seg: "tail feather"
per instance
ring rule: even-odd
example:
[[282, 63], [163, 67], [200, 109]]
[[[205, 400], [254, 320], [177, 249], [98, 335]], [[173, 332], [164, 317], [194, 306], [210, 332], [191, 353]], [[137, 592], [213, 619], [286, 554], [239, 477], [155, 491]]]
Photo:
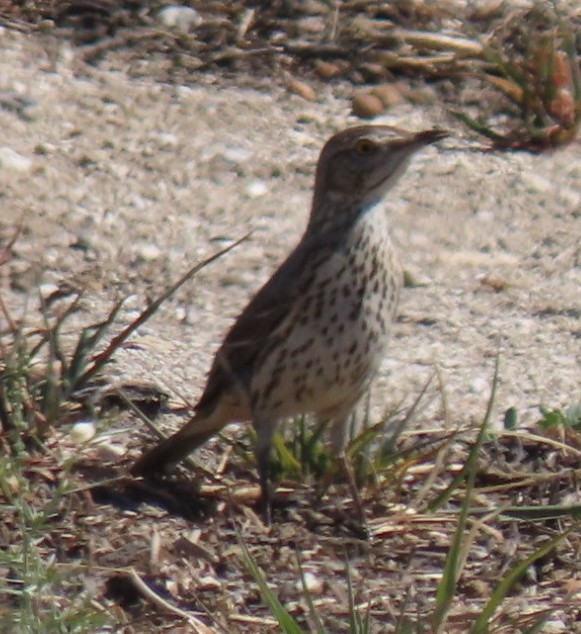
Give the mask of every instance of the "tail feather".
[[166, 473], [193, 451], [218, 432], [229, 421], [213, 416], [203, 416], [197, 413], [187, 424], [170, 437], [162, 441], [151, 449], [143, 454], [131, 468], [131, 474], [145, 476]]

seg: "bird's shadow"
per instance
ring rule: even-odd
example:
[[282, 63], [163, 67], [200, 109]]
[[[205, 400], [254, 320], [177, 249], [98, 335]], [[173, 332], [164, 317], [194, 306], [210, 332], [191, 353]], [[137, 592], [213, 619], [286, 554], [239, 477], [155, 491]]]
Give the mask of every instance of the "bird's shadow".
[[[189, 522], [200, 523], [224, 514], [224, 509], [218, 510], [219, 505], [227, 504], [229, 514], [237, 514], [243, 507], [251, 509], [259, 518], [262, 514], [262, 506], [259, 499], [244, 502], [238, 501], [227, 495], [209, 495], [201, 492], [201, 478], [195, 475], [179, 473], [174, 476], [157, 479], [136, 478], [119, 471], [119, 466], [86, 464], [77, 466], [79, 473], [86, 482], [95, 482], [88, 487], [94, 504], [110, 506], [121, 510], [142, 513], [149, 507], [160, 509], [177, 518], [182, 518]], [[368, 536], [366, 529], [345, 511], [332, 504], [320, 505], [308, 495], [308, 491], [301, 487], [291, 495], [275, 495], [272, 511], [273, 525], [299, 522], [310, 532], [316, 534], [330, 534], [366, 540]]]

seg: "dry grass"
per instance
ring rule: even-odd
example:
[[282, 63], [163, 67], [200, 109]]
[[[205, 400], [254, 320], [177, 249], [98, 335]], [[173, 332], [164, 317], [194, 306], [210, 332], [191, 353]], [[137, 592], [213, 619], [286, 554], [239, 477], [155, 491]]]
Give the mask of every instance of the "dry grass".
[[[302, 631], [329, 631], [412, 632], [523, 631], [547, 617], [571, 631], [579, 616], [579, 532], [571, 532], [581, 512], [578, 488], [581, 442], [576, 419], [547, 412], [553, 424], [535, 434], [514, 429], [492, 434], [484, 425], [479, 432], [456, 421], [454, 431], [402, 431], [393, 444], [397, 450], [387, 462], [384, 453], [370, 446], [362, 493], [372, 537], [366, 540], [362, 534], [344, 484], [338, 481], [317, 498], [315, 481], [303, 472], [299, 483], [283, 471], [271, 528], [266, 527], [253, 510], [258, 491], [247, 435], [213, 441], [212, 462], [201, 477], [187, 474], [155, 487], [126, 477], [126, 468], [139, 451], [137, 440], [122, 459], [115, 438], [135, 422], [135, 413], [94, 409], [80, 408], [99, 426], [97, 436], [82, 442], [62, 420], [49, 426], [33, 447], [22, 442], [22, 427], [6, 431], [12, 440], [0, 460], [3, 511], [2, 612], [3, 631], [40, 632], [50, 618], [55, 631], [152, 631], [246, 632], [279, 631], [272, 601], [257, 582], [261, 571], [288, 617]], [[288, 448], [306, 435], [299, 421], [289, 427]], [[475, 627], [479, 619], [493, 618], [490, 630]], [[7, 386], [7, 366], [2, 367], [2, 387]], [[28, 402], [37, 393], [26, 388]]]
[[[367, 622], [371, 632], [467, 631], [484, 615], [497, 587], [503, 591], [489, 631], [526, 632], [548, 615], [555, 631], [574, 632], [580, 620], [579, 461], [581, 446], [577, 419], [562, 412], [543, 412], [538, 430], [519, 430], [507, 416], [507, 429], [482, 435], [453, 412], [447, 412], [448, 430], [421, 429], [399, 433], [393, 444], [396, 453], [360, 464], [363, 497], [373, 538], [362, 539], [345, 485], [337, 481], [317, 499], [315, 481], [327, 469], [324, 452], [313, 468], [294, 475], [282, 467], [273, 527], [265, 527], [253, 508], [258, 492], [248, 436], [215, 440], [201, 455], [208, 460], [202, 476], [188, 473], [157, 488], [126, 478], [127, 467], [139, 453], [142, 440], [136, 437], [137, 414], [119, 407], [124, 399], [87, 401], [81, 394], [132, 331], [125, 329], [120, 339], [107, 334], [116, 313], [72, 344], [57, 337], [65, 313], [52, 318], [48, 306], [29, 330], [5, 311], [8, 327], [2, 334], [0, 414], [3, 434], [0, 461], [0, 501], [2, 508], [0, 574], [0, 630], [8, 632], [80, 631], [151, 632], [255, 632], [281, 629], [256, 579], [261, 570], [284, 608], [304, 631], [316, 631], [318, 619], [328, 632], [363, 631]], [[540, 102], [549, 117], [565, 112], [556, 137], [550, 125], [540, 128], [552, 145], [564, 128], [567, 141], [578, 122], [578, 87], [570, 51], [559, 37], [527, 58], [541, 74], [541, 85], [571, 92], [574, 107], [562, 108], [555, 96], [534, 93], [529, 99], [509, 67], [504, 77], [489, 73], [488, 81], [528, 112]], [[466, 69], [467, 50], [478, 56], [483, 47], [455, 40], [421, 38], [399, 31], [412, 55], [391, 55], [392, 67], [438, 77]], [[331, 42], [290, 42], [285, 53], [293, 52], [292, 70], [315, 67], [320, 55], [350, 58], [353, 47], [374, 38], [381, 3], [367, 3], [368, 22], [347, 20]], [[237, 50], [263, 47], [269, 33], [255, 28], [250, 42], [227, 49], [230, 57], [217, 56], [224, 39], [236, 38], [236, 19], [199, 39], [194, 60], [206, 53], [202, 68], [230, 65], [248, 71], [269, 68], [278, 54], [240, 55]], [[191, 54], [192, 43], [158, 31], [141, 45], [127, 46], [128, 55], [139, 57], [148, 46], [156, 54], [165, 47]], [[372, 77], [383, 55], [344, 67], [343, 78]], [[97, 426], [97, 436], [80, 441], [72, 424], [89, 420]], [[94, 61], [125, 39], [97, 42], [86, 54]], [[441, 16], [414, 13], [405, 27], [417, 22], [437, 30]], [[477, 64], [487, 72], [503, 58], [479, 59]], [[174, 80], [192, 71], [182, 62], [173, 66]], [[436, 57], [428, 47], [447, 43], [451, 50]], [[10, 257], [9, 248], [0, 252], [0, 265]], [[243, 3], [233, 3], [233, 11], [244, 11]], [[297, 427], [291, 429], [291, 447], [297, 436]], [[451, 581], [445, 593], [441, 580]]]

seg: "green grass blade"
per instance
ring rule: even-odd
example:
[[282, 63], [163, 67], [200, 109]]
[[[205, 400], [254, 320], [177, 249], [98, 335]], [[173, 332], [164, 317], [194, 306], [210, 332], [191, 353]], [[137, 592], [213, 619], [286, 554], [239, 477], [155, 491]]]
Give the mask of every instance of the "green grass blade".
[[303, 596], [305, 597], [309, 610], [310, 615], [315, 625], [315, 631], [319, 634], [327, 634], [315, 606], [308, 588], [300, 558], [297, 551], [297, 562], [301, 577], [301, 581], [303, 589]]
[[[67, 377], [69, 386], [69, 394], [84, 387], [88, 381], [89, 375], [89, 370], [94, 364], [87, 368], [87, 359], [89, 355], [95, 348], [108, 331], [116, 318], [125, 301], [124, 299], [117, 302], [110, 311], [105, 320], [88, 328], [83, 329], [71, 358], [70, 367]], [[107, 359], [98, 367], [100, 369]]]
[[[431, 621], [432, 626], [437, 633], [445, 623], [446, 615], [454, 597], [461, 570], [460, 562], [463, 549], [464, 539], [475, 482], [478, 464], [478, 456], [482, 442], [489, 424], [497, 388], [499, 372], [499, 355], [496, 359], [491, 392], [484, 417], [477, 438], [472, 447], [461, 474], [466, 482], [464, 500], [460, 512], [457, 525], [445, 563], [442, 578], [438, 586], [436, 594], [436, 606], [432, 614]], [[455, 484], [456, 477], [453, 482], [455, 489], [459, 482]], [[450, 496], [453, 489], [448, 488]]]
[[113, 338], [105, 350], [93, 358], [93, 365], [83, 374], [83, 384], [97, 374], [119, 348], [129, 337], [134, 332], [157, 312], [160, 306], [182, 286], [196, 274], [203, 269], [245, 241], [251, 235], [249, 233], [228, 246], [196, 264], [183, 275], [177, 282], [170, 286], [145, 309], [141, 312], [139, 316], [124, 329], [123, 331]]
[[354, 590], [352, 584], [351, 572], [348, 559], [346, 555], [345, 564], [345, 573], [347, 584], [349, 607], [349, 630], [350, 634], [369, 634], [370, 630], [370, 613], [371, 607], [369, 606], [365, 614], [365, 618], [363, 620], [355, 602]]
[[477, 437], [465, 464], [458, 474], [457, 473], [450, 484], [428, 507], [429, 512], [434, 512], [448, 501], [453, 492], [457, 489], [470, 471], [473, 461], [477, 461], [477, 455], [487, 430], [495, 400], [498, 381], [499, 363], [498, 354], [496, 358], [491, 393], [487, 405], [487, 409]]
[[541, 617], [539, 617], [535, 623], [523, 631], [523, 634], [542, 634], [544, 630], [544, 626], [551, 615], [553, 610], [548, 609], [544, 611]]
[[[566, 518], [581, 520], [581, 504], [574, 504], [572, 505], [555, 505], [533, 506], [511, 506], [503, 507], [500, 511], [500, 517], [509, 518], [510, 520], [537, 521], [545, 522], [551, 520]], [[470, 510], [470, 514], [477, 515], [491, 512], [490, 509], [475, 508]]]
[[258, 566], [253, 558], [244, 542], [239, 538], [243, 553], [244, 562], [259, 588], [263, 600], [285, 634], [306, 634], [282, 604], [276, 595], [269, 586], [262, 571]]
[[517, 564], [502, 580], [494, 590], [491, 597], [478, 618], [470, 630], [470, 634], [486, 634], [489, 630], [489, 622], [495, 612], [516, 582], [534, 562], [550, 553], [553, 550], [570, 534], [579, 529], [579, 526], [574, 526], [565, 532], [558, 535]]
[[295, 475], [295, 476], [301, 473], [301, 462], [288, 447], [283, 437], [280, 433], [276, 433], [273, 438], [273, 445], [277, 454], [278, 459], [280, 463], [280, 467], [283, 477]]

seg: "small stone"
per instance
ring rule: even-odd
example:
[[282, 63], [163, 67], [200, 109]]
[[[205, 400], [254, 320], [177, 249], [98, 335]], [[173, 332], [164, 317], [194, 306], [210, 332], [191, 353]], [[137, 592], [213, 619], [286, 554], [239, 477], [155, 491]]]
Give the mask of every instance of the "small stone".
[[287, 81], [286, 86], [288, 91], [297, 95], [308, 101], [314, 101], [317, 99], [317, 95], [312, 87], [306, 83], [298, 79], [292, 78]]
[[303, 575], [302, 579], [296, 582], [295, 586], [297, 590], [301, 590], [305, 587], [308, 592], [312, 595], [320, 595], [323, 591], [324, 585], [321, 579], [312, 572], [307, 571]]
[[257, 198], [263, 196], [268, 192], [268, 188], [265, 182], [257, 180], [252, 182], [248, 184], [246, 188], [246, 192], [250, 198]]
[[43, 142], [36, 145], [34, 149], [34, 153], [38, 155], [47, 155], [53, 153], [57, 149], [55, 145], [47, 142]]
[[337, 64], [320, 60], [317, 60], [315, 63], [316, 73], [323, 79], [329, 80], [336, 77], [342, 74], [342, 68]]
[[490, 391], [490, 379], [482, 377], [474, 377], [471, 381], [469, 385], [470, 390], [475, 394], [484, 394]]
[[174, 29], [186, 33], [191, 32], [202, 24], [203, 20], [202, 16], [193, 8], [186, 6], [168, 6], [157, 12], [157, 18], [161, 24], [171, 29]]
[[179, 143], [179, 139], [175, 134], [167, 132], [161, 132], [154, 135], [153, 139], [161, 149], [172, 149], [177, 147]]
[[420, 89], [413, 89], [408, 86], [400, 85], [399, 89], [404, 98], [411, 103], [422, 104], [430, 104], [436, 102], [436, 93], [428, 87]]
[[30, 158], [22, 155], [8, 147], [0, 147], [0, 167], [5, 169], [23, 173], [31, 170], [33, 162]]
[[378, 81], [384, 81], [390, 77], [390, 73], [382, 64], [376, 63], [365, 63], [358, 66], [358, 70], [365, 78], [366, 83], [374, 83]]
[[536, 172], [528, 171], [523, 171], [520, 176], [522, 181], [527, 189], [534, 192], [545, 194], [550, 192], [554, 189], [554, 185], [551, 179], [544, 176]]
[[252, 155], [251, 151], [245, 148], [241, 147], [230, 146], [225, 148], [222, 152], [222, 157], [226, 160], [230, 162], [235, 164], [246, 163], [250, 159]]
[[39, 291], [42, 298], [46, 300], [59, 291], [59, 286], [56, 284], [48, 282], [42, 283], [39, 287]]
[[94, 423], [89, 421], [82, 422], [78, 422], [71, 428], [70, 435], [74, 442], [78, 444], [83, 444], [89, 441], [94, 437], [96, 432]]
[[295, 24], [298, 31], [303, 34], [315, 34], [324, 33], [327, 25], [326, 21], [322, 16], [311, 15], [297, 20]]
[[161, 249], [156, 245], [152, 243], [146, 243], [138, 246], [137, 251], [140, 258], [145, 261], [154, 261], [159, 259], [162, 253]]
[[376, 96], [371, 94], [366, 90], [362, 90], [357, 92], [353, 95], [352, 102], [352, 110], [354, 115], [364, 119], [370, 119], [382, 113], [385, 108], [381, 100]]
[[400, 91], [392, 84], [384, 84], [375, 87], [371, 90], [371, 94], [380, 99], [380, 100], [385, 108], [389, 108], [401, 104], [404, 100]]

